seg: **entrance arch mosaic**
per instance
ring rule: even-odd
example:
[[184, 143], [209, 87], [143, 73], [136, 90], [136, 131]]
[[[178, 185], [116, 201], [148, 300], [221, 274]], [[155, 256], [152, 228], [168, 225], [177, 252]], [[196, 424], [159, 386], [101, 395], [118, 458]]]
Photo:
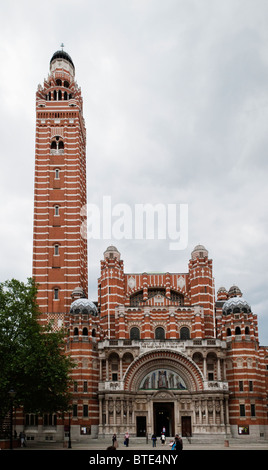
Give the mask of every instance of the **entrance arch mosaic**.
[[147, 390], [153, 390], [168, 389], [178, 391], [197, 391], [203, 389], [203, 378], [199, 369], [193, 361], [181, 354], [174, 351], [165, 351], [159, 350], [149, 352], [142, 355], [131, 364], [126, 372], [124, 379], [124, 390], [141, 392]]
[[185, 382], [181, 376], [172, 370], [168, 369], [157, 369], [148, 373], [142, 380], [139, 387], [139, 390], [158, 390], [162, 389], [179, 390], [186, 390], [187, 388]]

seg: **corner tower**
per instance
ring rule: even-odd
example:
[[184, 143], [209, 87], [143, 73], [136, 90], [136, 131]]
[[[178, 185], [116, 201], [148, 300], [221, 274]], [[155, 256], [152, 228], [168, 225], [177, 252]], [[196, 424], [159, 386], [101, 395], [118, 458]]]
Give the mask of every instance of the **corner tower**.
[[76, 287], [80, 287], [86, 297], [88, 284], [87, 271], [87, 239], [85, 218], [86, 212], [83, 208], [86, 203], [86, 131], [83, 116], [83, 102], [80, 89], [75, 81], [75, 68], [71, 57], [63, 50], [56, 51], [50, 61], [50, 72], [43, 85], [39, 85], [36, 95], [36, 132], [35, 165], [34, 214], [33, 235], [33, 276], [39, 286], [37, 300], [42, 313], [41, 320], [46, 322], [53, 319], [56, 327], [60, 327], [62, 323], [64, 314], [69, 312], [71, 301], [71, 294]]

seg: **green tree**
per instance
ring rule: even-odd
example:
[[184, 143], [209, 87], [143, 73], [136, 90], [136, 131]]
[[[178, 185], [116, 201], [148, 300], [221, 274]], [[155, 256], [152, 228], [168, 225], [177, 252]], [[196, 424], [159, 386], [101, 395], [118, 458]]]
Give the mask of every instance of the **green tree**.
[[14, 279], [0, 283], [0, 422], [5, 417], [10, 405], [8, 392], [12, 388], [16, 391], [15, 406], [23, 406], [25, 412], [43, 413], [62, 412], [68, 409], [71, 397], [69, 391], [71, 382], [70, 375], [73, 365], [70, 358], [64, 354], [64, 339], [63, 332], [53, 332], [51, 326], [42, 327], [38, 320], [40, 314], [36, 300], [37, 287], [33, 279], [29, 278], [26, 284]]

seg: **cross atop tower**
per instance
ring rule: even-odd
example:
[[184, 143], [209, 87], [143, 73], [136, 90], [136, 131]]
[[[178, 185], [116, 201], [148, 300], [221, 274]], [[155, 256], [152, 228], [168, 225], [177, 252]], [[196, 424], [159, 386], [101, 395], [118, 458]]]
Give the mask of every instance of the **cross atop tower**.
[[64, 42], [63, 44], [62, 42], [60, 47], [62, 48], [62, 52], [64, 47]]

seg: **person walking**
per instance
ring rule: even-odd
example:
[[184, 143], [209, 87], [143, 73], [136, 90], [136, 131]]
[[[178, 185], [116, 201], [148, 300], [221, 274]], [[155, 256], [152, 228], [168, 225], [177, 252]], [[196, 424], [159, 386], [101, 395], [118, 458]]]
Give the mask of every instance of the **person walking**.
[[124, 438], [124, 440], [125, 438], [124, 443], [126, 446], [127, 448], [129, 445], [129, 437], [130, 437], [128, 432], [127, 431]]
[[152, 435], [152, 443], [153, 447], [157, 447], [156, 446], [157, 437], [155, 433]]
[[112, 439], [113, 446], [114, 446], [116, 450], [118, 447], [118, 443], [116, 434], [113, 434]]
[[26, 436], [24, 432], [20, 432], [19, 436], [21, 443], [21, 447], [26, 447], [26, 443], [25, 442]]
[[175, 449], [173, 449], [177, 452], [179, 452], [183, 450], [183, 442], [181, 437], [177, 435], [176, 434], [175, 441]]

